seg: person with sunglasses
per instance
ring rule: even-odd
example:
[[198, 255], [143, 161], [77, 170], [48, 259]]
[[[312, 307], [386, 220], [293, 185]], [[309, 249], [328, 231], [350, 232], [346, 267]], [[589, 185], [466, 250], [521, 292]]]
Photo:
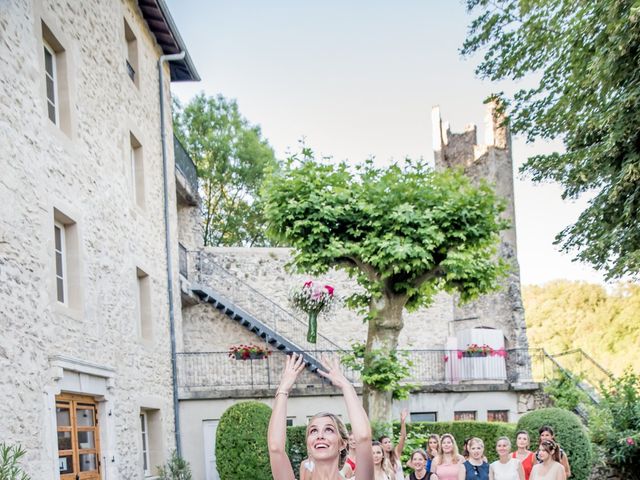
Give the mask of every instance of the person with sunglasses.
[[489, 480], [489, 465], [484, 456], [484, 443], [481, 438], [471, 437], [467, 443], [468, 459], [464, 462], [465, 474], [465, 480]]

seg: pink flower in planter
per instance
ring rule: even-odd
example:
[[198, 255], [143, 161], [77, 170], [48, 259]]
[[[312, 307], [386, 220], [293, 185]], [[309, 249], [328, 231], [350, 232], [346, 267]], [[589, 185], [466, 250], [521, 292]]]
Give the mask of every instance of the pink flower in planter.
[[333, 296], [334, 292], [334, 287], [333, 287], [329, 285], [325, 285], [324, 287], [327, 291], [330, 296]]
[[633, 438], [629, 437], [626, 439], [626, 443], [631, 446], [636, 444], [635, 443], [635, 442]]
[[311, 288], [313, 284], [314, 283], [310, 280], [306, 282], [305, 282], [303, 286], [303, 288]]
[[463, 357], [463, 351], [458, 351], [457, 354], [458, 359], [462, 359]]
[[446, 354], [444, 357], [444, 362], [448, 362], [449, 358], [448, 354], [447, 356]]

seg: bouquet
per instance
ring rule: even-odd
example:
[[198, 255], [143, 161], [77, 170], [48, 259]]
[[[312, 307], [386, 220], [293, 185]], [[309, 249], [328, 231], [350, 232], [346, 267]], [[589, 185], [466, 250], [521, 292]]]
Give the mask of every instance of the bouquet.
[[292, 290], [290, 294], [290, 302], [294, 308], [307, 314], [309, 321], [307, 336], [307, 341], [311, 343], [316, 343], [317, 335], [317, 318], [320, 313], [329, 309], [332, 305], [334, 301], [334, 288], [329, 285], [319, 285], [310, 280], [303, 284], [302, 288]]

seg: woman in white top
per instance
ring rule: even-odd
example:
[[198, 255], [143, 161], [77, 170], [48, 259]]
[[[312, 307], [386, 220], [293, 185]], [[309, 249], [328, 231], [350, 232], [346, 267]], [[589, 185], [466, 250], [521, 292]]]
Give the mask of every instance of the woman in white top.
[[402, 465], [400, 458], [402, 454], [407, 436], [406, 431], [406, 419], [408, 415], [408, 411], [406, 408], [402, 410], [400, 419], [401, 423], [400, 434], [398, 443], [394, 448], [390, 437], [386, 435], [380, 437], [379, 441], [383, 448], [385, 455], [389, 461], [394, 473], [392, 480], [404, 480], [404, 475]]
[[560, 462], [560, 449], [554, 441], [550, 440], [544, 440], [539, 447], [538, 456], [542, 463], [534, 465], [531, 473], [530, 480], [566, 480], [566, 476], [565, 469]]
[[502, 437], [497, 440], [496, 450], [500, 459], [490, 464], [489, 477], [490, 480], [523, 480], [525, 479], [523, 467], [519, 460], [511, 457], [511, 441], [506, 437]]

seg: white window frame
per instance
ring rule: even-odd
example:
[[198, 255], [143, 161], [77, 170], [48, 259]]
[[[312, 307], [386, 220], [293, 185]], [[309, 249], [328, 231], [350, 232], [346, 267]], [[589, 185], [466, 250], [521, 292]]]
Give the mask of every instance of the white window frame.
[[[66, 267], [67, 263], [66, 240], [65, 238], [66, 234], [65, 225], [55, 220], [54, 225], [54, 262], [55, 278], [56, 300], [61, 304], [68, 305], [67, 271]], [[59, 297], [58, 286], [58, 279], [62, 280], [62, 294], [63, 298], [61, 302]], [[59, 229], [60, 233], [60, 251], [56, 246], [56, 229]], [[60, 266], [61, 270], [59, 273], [58, 268], [57, 256], [61, 256]]]
[[[45, 81], [45, 93], [47, 105], [47, 117], [58, 127], [60, 123], [59, 115], [58, 94], [57, 64], [56, 52], [53, 49], [44, 39], [43, 41], [43, 46], [45, 51], [51, 55], [52, 61], [52, 71], [50, 74], [47, 70], [46, 63], [46, 56], [44, 61]], [[52, 82], [53, 86], [53, 100], [49, 98], [46, 86], [46, 83], [49, 78]], [[49, 105], [53, 105], [55, 118], [53, 121], [49, 115]]]
[[144, 411], [140, 411], [141, 429], [141, 442], [142, 440], [141, 448], [143, 459], [143, 472], [145, 477], [151, 477], [151, 470], [149, 452], [149, 434], [147, 413]]

